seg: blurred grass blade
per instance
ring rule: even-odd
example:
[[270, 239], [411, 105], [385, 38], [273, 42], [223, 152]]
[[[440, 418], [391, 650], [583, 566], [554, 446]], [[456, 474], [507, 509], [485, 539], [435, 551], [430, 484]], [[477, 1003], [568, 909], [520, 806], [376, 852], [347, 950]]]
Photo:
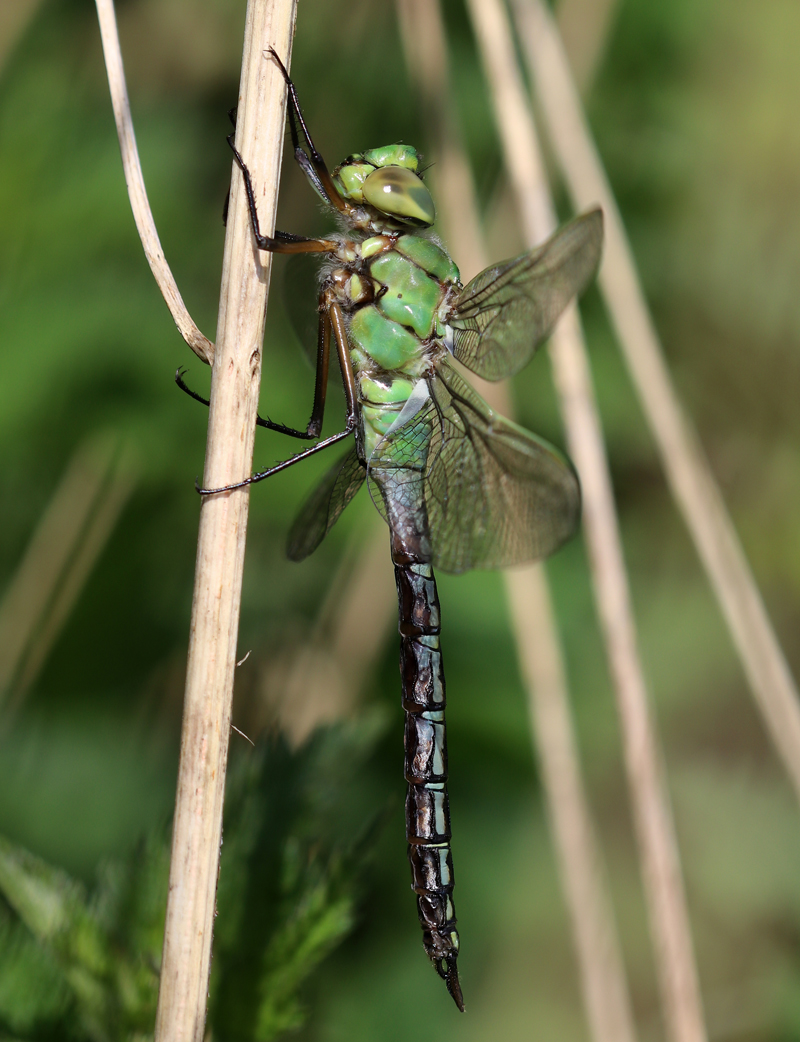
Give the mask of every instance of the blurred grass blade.
[[557, 7], [557, 20], [576, 83], [584, 96], [590, 91], [592, 83], [604, 56], [605, 49], [619, 4], [617, 0], [559, 0]]
[[89, 574], [107, 542], [132, 488], [130, 455], [120, 449], [119, 438], [102, 435], [82, 444], [76, 451], [33, 535], [23, 558], [5, 593], [0, 609], [0, 703], [5, 703], [4, 717], [16, 710], [37, 677], [81, 593]]
[[155, 279], [179, 331], [189, 347], [207, 364], [211, 364], [214, 356], [214, 346], [201, 332], [189, 314], [163, 252], [145, 188], [132, 121], [114, 9], [113, 0], [96, 0], [104, 55], [126, 182], [133, 214], [145, 254]]
[[521, 667], [527, 690], [534, 741], [545, 791], [563, 890], [568, 904], [581, 974], [583, 997], [592, 1036], [595, 1042], [632, 1042], [636, 1037], [627, 983], [599, 849], [584, 788], [567, 689], [566, 674], [544, 568], [536, 565], [525, 569], [506, 572], [505, 577]]
[[444, 27], [438, 0], [397, 0], [396, 5], [405, 58], [413, 81], [420, 93], [421, 109], [427, 123], [427, 137], [434, 150], [430, 173], [437, 210], [437, 223], [445, 229], [448, 250], [458, 263], [464, 284], [486, 266], [483, 257], [481, 227], [475, 187], [466, 153], [461, 140], [449, 82], [449, 68]]
[[[527, 690], [532, 727], [532, 739], [540, 767], [562, 885], [570, 917], [587, 1020], [594, 1042], [634, 1042], [635, 1032], [625, 972], [581, 773], [571, 716], [565, 672], [544, 569], [538, 566], [506, 572], [505, 581], [523, 679]], [[439, 190], [436, 197], [446, 201], [440, 221], [447, 241], [457, 242], [465, 256], [456, 253], [457, 260], [475, 273], [488, 264], [483, 248], [474, 185], [458, 130], [450, 92], [445, 36], [440, 4], [429, 0], [397, 0], [407, 60], [422, 95], [422, 109], [430, 119], [429, 134]], [[493, 407], [513, 418], [513, 406], [506, 383], [495, 384], [470, 377]]]
[[[382, 651], [396, 615], [396, 593], [388, 549], [387, 527], [376, 511], [370, 510], [365, 525], [357, 528], [330, 585], [312, 632], [304, 643], [292, 651], [288, 668], [266, 671], [261, 683], [265, 701], [293, 750], [302, 745], [317, 728], [349, 717], [355, 710], [370, 670]], [[262, 719], [255, 724], [260, 731]]]
[[0, 72], [29, 25], [33, 20], [44, 0], [14, 0], [0, 5]]
[[[584, 500], [584, 523], [596, 600], [616, 694], [622, 729], [629, 790], [633, 808], [665, 1021], [671, 1042], [705, 1042], [706, 1036], [672, 812], [639, 654], [609, 470], [577, 307], [569, 307], [553, 334], [550, 347], [556, 386], [561, 399], [569, 450], [581, 478]], [[501, 0], [467, 0], [490, 86], [506, 164], [516, 196], [529, 244], [545, 239], [555, 228], [556, 220], [534, 124], [517, 63], [509, 19]]]
[[599, 201], [605, 214], [606, 243], [599, 281], [625, 359], [658, 447], [671, 491], [684, 517], [719, 603], [770, 736], [800, 799], [800, 694], [769, 620], [759, 592], [705, 455], [679, 404], [645, 300], [621, 217], [589, 130], [554, 23], [541, 0], [514, 0], [520, 35], [552, 144], [577, 209]]

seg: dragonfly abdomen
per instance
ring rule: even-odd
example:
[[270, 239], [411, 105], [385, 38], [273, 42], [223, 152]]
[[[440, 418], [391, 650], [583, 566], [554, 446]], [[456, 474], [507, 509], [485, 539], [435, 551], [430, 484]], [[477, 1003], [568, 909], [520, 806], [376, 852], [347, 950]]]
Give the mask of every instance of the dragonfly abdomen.
[[447, 760], [445, 710], [445, 683], [439, 639], [440, 617], [437, 588], [431, 565], [426, 562], [401, 562], [395, 556], [395, 574], [399, 598], [401, 647], [400, 663], [405, 714], [405, 775], [408, 785], [406, 803], [406, 829], [413, 888], [416, 894], [424, 947], [459, 1008], [464, 1010], [457, 970], [459, 942], [452, 896], [454, 881], [450, 843], [451, 832], [447, 788]]

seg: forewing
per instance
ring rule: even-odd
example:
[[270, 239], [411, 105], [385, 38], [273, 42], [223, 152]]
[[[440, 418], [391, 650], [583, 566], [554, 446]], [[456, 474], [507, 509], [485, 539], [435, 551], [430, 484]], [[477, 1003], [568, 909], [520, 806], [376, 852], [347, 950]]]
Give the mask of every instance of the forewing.
[[[430, 401], [406, 425], [387, 435], [376, 449], [377, 467], [397, 469], [392, 484], [398, 494], [417, 487], [424, 498], [434, 566], [455, 574], [474, 568], [503, 568], [547, 557], [576, 532], [580, 515], [580, 489], [576, 474], [570, 463], [555, 447], [494, 412], [446, 361], [429, 383]], [[419, 448], [425, 438], [428, 449], [423, 453]]]
[[290, 530], [287, 546], [287, 556], [294, 561], [301, 561], [311, 554], [319, 545], [363, 484], [366, 476], [364, 467], [358, 458], [355, 445], [347, 454], [333, 465], [302, 507]]
[[486, 269], [472, 280], [458, 297], [448, 321], [454, 332], [453, 355], [467, 367], [482, 378], [494, 381], [511, 376], [527, 364], [538, 346], [551, 332], [556, 321], [572, 297], [583, 292], [595, 274], [601, 251], [603, 233], [602, 212], [597, 208], [579, 216], [555, 233], [547, 242], [515, 259]]

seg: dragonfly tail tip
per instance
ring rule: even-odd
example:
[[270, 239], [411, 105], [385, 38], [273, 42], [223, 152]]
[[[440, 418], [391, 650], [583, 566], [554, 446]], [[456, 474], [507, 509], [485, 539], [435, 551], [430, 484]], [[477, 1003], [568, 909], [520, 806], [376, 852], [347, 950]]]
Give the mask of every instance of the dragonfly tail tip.
[[465, 1009], [463, 998], [455, 957], [449, 957], [442, 961], [446, 964], [443, 968], [444, 972], [441, 974], [445, 982], [448, 991], [460, 1011], [464, 1013]]

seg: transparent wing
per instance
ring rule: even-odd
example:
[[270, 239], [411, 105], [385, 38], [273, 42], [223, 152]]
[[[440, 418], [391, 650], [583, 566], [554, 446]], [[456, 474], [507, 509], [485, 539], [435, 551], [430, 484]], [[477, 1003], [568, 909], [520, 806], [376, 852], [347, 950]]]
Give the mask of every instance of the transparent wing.
[[597, 208], [576, 218], [557, 232], [544, 244], [518, 258], [486, 269], [468, 284], [456, 300], [449, 322], [454, 332], [453, 355], [469, 369], [483, 378], [494, 381], [511, 376], [527, 364], [539, 344], [549, 335], [556, 321], [572, 297], [582, 292], [594, 276], [600, 257], [603, 233], [602, 211]]
[[[580, 518], [580, 488], [574, 469], [565, 456], [547, 442], [495, 413], [445, 360], [429, 383], [430, 398], [423, 408], [402, 427], [384, 437], [368, 467], [371, 484], [400, 490], [418, 488], [424, 500], [434, 566], [454, 574], [475, 568], [502, 568], [547, 557], [575, 533]], [[371, 489], [375, 502], [381, 504], [380, 488]], [[393, 475], [388, 483], [376, 471]]]
[[301, 346], [303, 355], [312, 368], [316, 367], [317, 342], [319, 321], [318, 300], [320, 290], [319, 263], [319, 255], [299, 254], [288, 257], [283, 266], [283, 306], [294, 334]]
[[365, 468], [359, 459], [355, 446], [333, 465], [302, 507], [290, 530], [287, 545], [287, 556], [294, 561], [301, 561], [311, 554], [319, 545], [363, 484], [366, 476]]

